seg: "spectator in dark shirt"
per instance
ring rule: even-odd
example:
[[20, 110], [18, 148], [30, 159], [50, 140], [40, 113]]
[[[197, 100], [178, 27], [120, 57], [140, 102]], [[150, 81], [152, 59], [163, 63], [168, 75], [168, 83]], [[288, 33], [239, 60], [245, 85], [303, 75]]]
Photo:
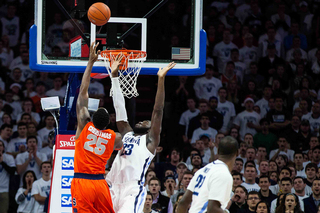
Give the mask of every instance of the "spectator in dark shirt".
[[277, 196], [273, 194], [269, 188], [271, 186], [270, 181], [268, 176], [261, 176], [259, 180], [259, 185], [260, 189], [259, 194], [262, 201], [266, 201], [267, 202], [270, 207], [271, 205], [271, 203], [275, 198], [276, 200]]

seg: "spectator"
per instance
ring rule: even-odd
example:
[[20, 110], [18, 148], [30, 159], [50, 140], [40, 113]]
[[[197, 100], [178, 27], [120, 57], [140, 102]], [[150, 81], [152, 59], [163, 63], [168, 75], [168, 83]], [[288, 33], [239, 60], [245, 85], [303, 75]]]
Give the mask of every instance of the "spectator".
[[312, 187], [312, 184], [313, 182], [316, 178], [316, 174], [318, 170], [317, 164], [312, 163], [308, 163], [305, 170], [306, 172], [307, 179], [306, 177], [305, 182], [308, 186]]
[[[42, 149], [42, 141], [37, 132], [37, 126], [35, 122], [29, 122], [27, 125], [27, 136], [32, 136], [30, 135], [36, 136], [39, 143], [38, 144], [38, 148], [39, 150]], [[25, 115], [24, 115], [21, 117], [25, 117]]]
[[269, 155], [271, 150], [273, 150], [276, 146], [277, 137], [272, 133], [269, 132], [269, 127], [270, 123], [267, 119], [263, 118], [264, 119], [261, 119], [259, 123], [262, 131], [254, 135], [253, 139], [254, 141], [253, 146], [254, 144], [254, 147], [258, 148], [258, 146], [263, 145], [266, 147], [267, 153]]
[[254, 140], [253, 139], [253, 135], [250, 133], [246, 133], [244, 137], [244, 143], [245, 141], [248, 145], [248, 146], [252, 147], [253, 145]]
[[298, 178], [299, 177], [306, 178], [305, 169], [303, 165], [303, 156], [302, 152], [295, 152], [294, 157], [295, 168], [297, 173]]
[[0, 140], [0, 180], [1, 178], [0, 187], [0, 204], [1, 208], [0, 212], [7, 212], [9, 205], [9, 186], [10, 176], [14, 174], [16, 169], [14, 159], [12, 156], [5, 153], [5, 146], [4, 142]]
[[268, 206], [270, 206], [272, 201], [277, 198], [277, 196], [273, 194], [271, 190], [269, 188], [271, 184], [268, 176], [262, 175], [264, 176], [260, 176], [259, 181], [259, 186], [260, 188], [259, 193], [261, 200], [267, 202], [268, 204]]
[[301, 40], [299, 36], [294, 36], [292, 40], [293, 40], [293, 43], [292, 48], [287, 51], [286, 56], [286, 61], [288, 62], [292, 62], [290, 61], [294, 60], [294, 53], [299, 54], [301, 54], [301, 58], [303, 61], [307, 61], [307, 52], [300, 48], [301, 46]]
[[269, 188], [272, 192], [273, 194], [277, 195], [279, 192], [281, 188], [281, 181], [282, 179], [287, 177], [290, 178], [291, 176], [291, 171], [288, 167], [285, 167], [281, 168], [278, 180], [280, 181], [277, 182], [278, 184], [270, 186]]
[[196, 140], [200, 139], [200, 136], [205, 134], [209, 135], [210, 139], [213, 140], [218, 132], [214, 129], [210, 127], [209, 126], [210, 121], [209, 118], [209, 114], [205, 113], [203, 113], [200, 120], [201, 126], [199, 128], [195, 129], [192, 135], [191, 144], [194, 146], [196, 142]]
[[291, 19], [289, 15], [285, 14], [286, 6], [283, 2], [280, 2], [279, 6], [278, 7], [277, 14], [272, 15], [271, 18], [271, 19], [274, 24], [277, 31], [281, 36], [282, 40], [288, 35], [288, 31], [291, 25]]
[[46, 87], [44, 88], [46, 91], [52, 89], [53, 87], [53, 83], [54, 83], [53, 79], [49, 78], [49, 73], [47, 72], [40, 72], [36, 74], [38, 75], [37, 78], [35, 80], [35, 85], [37, 85], [41, 83], [41, 84]]
[[23, 111], [19, 114], [17, 116], [17, 121], [19, 121], [20, 120], [23, 113], [29, 113], [32, 117], [37, 123], [38, 124], [39, 124], [41, 120], [40, 117], [39, 113], [35, 112], [34, 111], [34, 106], [33, 102], [31, 98], [25, 98], [23, 101], [22, 105], [22, 109]]
[[202, 168], [203, 164], [203, 162], [201, 156], [202, 155], [197, 154], [193, 154], [191, 157], [191, 165], [189, 165], [188, 169], [191, 170], [196, 169], [194, 168], [198, 169]]
[[246, 156], [245, 160], [246, 159], [245, 165], [248, 161], [252, 161], [254, 162], [254, 166], [256, 166], [256, 161], [258, 161], [254, 158], [256, 158], [256, 149], [254, 147], [250, 146], [246, 149], [246, 153], [245, 158]]
[[[221, 81], [223, 86], [227, 87], [230, 82], [233, 81], [237, 81], [238, 83], [238, 79], [235, 73], [235, 65], [233, 61], [228, 61], [225, 67], [223, 74], [221, 76]], [[239, 82], [240, 84], [240, 81]]]
[[311, 138], [311, 135], [310, 124], [308, 120], [305, 119], [301, 121], [301, 123], [297, 138], [296, 142], [297, 142], [292, 148], [296, 150], [305, 151], [309, 149], [308, 144]]
[[270, 205], [265, 201], [261, 201], [259, 202], [258, 202], [256, 206], [255, 213], [270, 213], [270, 207], [269, 207]]
[[231, 61], [234, 62], [235, 67], [234, 72], [235, 73], [237, 77], [237, 81], [240, 82], [241, 85], [243, 82], [244, 75], [246, 74], [247, 66], [245, 63], [240, 61], [239, 58], [239, 50], [237, 49], [232, 49], [231, 52]]
[[316, 59], [313, 63], [312, 62], [311, 71], [309, 75], [314, 79], [319, 79], [315, 77], [319, 77], [320, 69], [320, 49], [316, 51]]
[[21, 81], [26, 82], [24, 81], [28, 78], [32, 78], [34, 73], [30, 68], [29, 65], [29, 52], [27, 51], [25, 51], [21, 53], [21, 57], [22, 63], [16, 66], [18, 67], [15, 68], [20, 68], [21, 72], [22, 72]]
[[180, 118], [179, 124], [181, 127], [183, 133], [182, 137], [184, 142], [188, 142], [188, 136], [187, 138], [188, 132], [189, 121], [191, 120], [191, 119], [199, 114], [200, 110], [195, 107], [196, 103], [194, 98], [188, 98], [187, 101], [188, 110], [187, 110], [184, 112], [182, 114]]
[[97, 98], [104, 97], [105, 95], [104, 89], [104, 85], [95, 79], [93, 78], [91, 78], [90, 86], [89, 87], [88, 92], [90, 97], [93, 98]]
[[55, 122], [54, 117], [50, 114], [48, 114], [45, 118], [45, 127], [42, 128], [37, 132], [41, 139], [42, 143], [42, 147], [45, 147], [47, 145], [48, 141], [48, 134], [52, 131], [54, 130]]
[[172, 175], [166, 175], [165, 178], [164, 184], [165, 190], [160, 192], [162, 193], [161, 194], [165, 196], [170, 198], [172, 195], [178, 192], [179, 191], [175, 190], [175, 184], [176, 186], [174, 175], [173, 177], [173, 173]]
[[9, 69], [12, 70], [22, 64], [22, 60], [21, 56], [23, 52], [28, 51], [28, 47], [26, 43], [21, 43], [19, 46], [19, 55], [15, 58], [14, 58], [10, 64]]
[[7, 153], [12, 155], [15, 158], [17, 155], [26, 151], [26, 147], [27, 131], [27, 124], [22, 122], [21, 122], [19, 123], [18, 124], [18, 137], [15, 138], [10, 141], [7, 148]]
[[2, 32], [1, 36], [6, 35], [10, 36], [9, 37], [9, 42], [10, 40], [9, 46], [13, 48], [14, 47], [18, 44], [20, 33], [20, 19], [16, 14], [17, 9], [15, 5], [14, 4], [10, 4], [7, 8], [7, 15], [6, 17], [2, 17], [1, 20]]
[[170, 152], [170, 155], [169, 162], [164, 162], [156, 163], [154, 168], [155, 174], [156, 172], [156, 177], [160, 178], [158, 179], [163, 179], [164, 177], [164, 172], [168, 169], [170, 169], [174, 171], [174, 172], [176, 171], [176, 167], [180, 161], [180, 151], [176, 148], [172, 148]]
[[286, 137], [282, 136], [280, 136], [277, 141], [278, 145], [279, 148], [271, 151], [269, 157], [269, 159], [276, 158], [279, 154], [282, 155], [286, 155], [290, 161], [293, 161], [294, 159], [294, 151], [290, 149], [288, 149], [288, 143]]
[[241, 173], [236, 171], [233, 171], [232, 174], [233, 180], [232, 195], [234, 194], [235, 188], [243, 183], [243, 177]]
[[320, 121], [320, 104], [319, 102], [315, 102], [312, 107], [312, 112], [302, 116], [301, 120], [305, 119], [309, 121], [310, 125], [311, 132], [313, 135], [317, 135], [319, 133]]
[[248, 144], [246, 142], [242, 141], [240, 143], [239, 150], [239, 154], [238, 158], [242, 159], [245, 164], [246, 161], [246, 154], [248, 146]]
[[177, 200], [178, 196], [182, 193], [186, 193], [184, 192], [186, 191], [189, 184], [193, 176], [193, 173], [189, 171], [185, 171], [183, 174], [181, 182], [179, 184], [180, 186], [176, 193], [170, 197], [170, 199], [172, 203], [173, 204], [177, 202]]
[[233, 120], [236, 115], [235, 110], [234, 104], [231, 102], [226, 100], [227, 94], [227, 89], [224, 87], [222, 87], [218, 90], [219, 98], [217, 110], [222, 116], [223, 114], [223, 125], [221, 129], [219, 130], [223, 133], [226, 134], [228, 133]]
[[235, 163], [233, 170], [239, 173], [241, 173], [241, 172], [243, 169], [243, 160], [240, 158], [236, 158]]
[[37, 93], [34, 90], [34, 82], [33, 78], [27, 78], [25, 82], [25, 90], [23, 90], [24, 97], [30, 98], [34, 97]]
[[222, 85], [221, 80], [213, 76], [214, 69], [212, 65], [206, 65], [206, 71], [204, 77], [197, 78], [195, 81], [194, 86], [195, 93], [198, 99], [204, 99], [209, 100], [210, 97], [215, 96], [216, 98], [218, 90]]
[[231, 199], [226, 209], [228, 209], [230, 213], [234, 212], [238, 212], [239, 209], [244, 209], [247, 207], [246, 202], [246, 201], [248, 194], [247, 190], [244, 186], [240, 185], [235, 188], [234, 194]]
[[301, 42], [299, 47], [303, 49], [303, 50], [307, 50], [307, 39], [305, 35], [301, 33], [299, 33], [299, 23], [294, 21], [292, 21], [291, 26], [290, 34], [285, 37], [284, 40], [284, 48], [287, 50], [291, 49], [293, 45], [293, 41], [294, 37], [298, 36], [299, 37]]
[[[16, 158], [17, 171], [20, 176], [22, 177], [25, 172], [25, 171], [30, 170], [34, 171], [36, 175], [37, 179], [41, 177], [41, 172], [40, 168], [41, 163], [47, 160], [47, 158], [45, 154], [38, 151], [37, 150], [37, 138], [34, 136], [31, 136], [27, 137], [27, 151], [23, 153], [18, 154]], [[21, 182], [22, 184], [22, 180], [21, 178]]]
[[298, 213], [303, 213], [302, 209], [301, 211], [300, 203], [298, 198], [295, 194], [289, 193], [287, 195], [286, 193], [282, 199], [282, 203], [281, 201], [280, 206], [277, 207], [276, 212], [277, 213], [293, 212]]
[[4, 143], [5, 151], [7, 146], [8, 146], [8, 142], [12, 134], [12, 127], [13, 129], [12, 125], [8, 124], [3, 124], [0, 129], [0, 140]]
[[311, 188], [308, 185], [309, 190], [310, 190], [308, 195], [306, 192], [306, 186], [307, 186], [303, 178], [299, 176], [296, 176], [294, 179], [293, 184], [293, 188], [294, 186], [295, 193], [298, 197], [301, 203], [302, 201], [303, 203], [303, 199], [308, 197], [308, 196], [313, 193], [312, 192]]
[[155, 213], [157, 212], [151, 209], [152, 203], [152, 199], [153, 201], [152, 196], [153, 195], [149, 192], [147, 192], [146, 199], [144, 204], [143, 213]]
[[160, 193], [160, 189], [161, 183], [159, 179], [155, 177], [150, 179], [148, 185], [149, 185], [149, 189], [152, 195], [152, 204], [157, 203], [161, 205], [162, 212], [164, 213], [168, 213], [172, 212], [173, 207], [171, 201], [170, 203], [170, 199], [168, 197], [164, 196]]
[[46, 94], [45, 84], [42, 82], [38, 82], [36, 85], [36, 93], [37, 93], [33, 98], [32, 96], [32, 100], [33, 102], [35, 107], [35, 111], [38, 113], [42, 112], [41, 103], [41, 98], [47, 97]]
[[57, 75], [56, 77], [55, 75], [54, 81], [54, 85], [53, 89], [49, 90], [46, 92], [46, 96], [59, 96], [60, 100], [64, 100], [63, 99], [65, 96], [66, 91], [64, 87], [62, 87], [63, 80], [61, 76]]
[[156, 177], [156, 174], [153, 170], [149, 169], [146, 174], [145, 178], [145, 182], [144, 185], [147, 191], [149, 191], [148, 185], [149, 181], [152, 177]]
[[31, 195], [32, 188], [34, 181], [38, 180], [37, 179], [35, 174], [33, 171], [29, 170], [28, 172], [27, 170], [22, 179], [23, 183], [22, 188], [21, 186], [15, 196], [15, 199], [18, 205], [19, 205], [17, 211], [18, 212], [32, 212], [34, 207], [35, 201], [34, 197], [32, 196]]
[[239, 129], [240, 129], [240, 139], [243, 140], [246, 133], [250, 133], [253, 135], [257, 134], [256, 133], [256, 129], [260, 120], [260, 115], [257, 113], [253, 111], [254, 101], [251, 97], [247, 97], [244, 101], [243, 103], [244, 103], [246, 109], [242, 112], [237, 115], [233, 123], [236, 128]]
[[261, 199], [260, 198], [259, 193], [255, 191], [252, 191], [248, 193], [247, 206], [247, 208], [239, 210], [238, 212], [241, 213], [254, 213], [257, 203], [260, 202]]
[[13, 122], [14, 121], [16, 121], [17, 117], [18, 114], [22, 112], [21, 103], [20, 105], [19, 101], [15, 101], [13, 98], [13, 92], [11, 90], [7, 90], [9, 91], [6, 91], [5, 96], [5, 105], [7, 104], [12, 107], [13, 110], [11, 114]]
[[48, 136], [48, 146], [45, 147], [40, 149], [41, 154], [42, 153], [45, 153], [49, 162], [52, 162], [53, 158], [52, 159], [53, 149], [55, 133], [54, 131], [51, 131]]
[[320, 198], [320, 179], [314, 179], [312, 183], [312, 194], [307, 198], [303, 199], [304, 207], [304, 211], [310, 213], [316, 213], [318, 208], [318, 206], [317, 208]]
[[3, 46], [3, 42], [4, 41], [0, 40], [0, 59], [1, 65], [8, 68], [9, 66], [9, 61], [10, 63], [9, 58], [10, 60], [9, 55], [4, 49]]
[[[318, 49], [319, 51], [320, 47], [320, 38], [319, 36], [316, 40], [316, 47], [308, 51], [308, 61], [311, 62], [312, 65], [315, 61], [317, 61], [316, 53]], [[303, 40], [302, 38], [301, 40]]]
[[255, 183], [255, 180], [257, 176], [257, 170], [254, 166], [248, 165], [245, 168], [244, 173], [245, 183], [244, 181], [241, 185], [245, 187], [246, 188], [248, 192], [254, 191], [258, 192], [260, 189], [259, 185]]
[[31, 195], [32, 196], [33, 196], [35, 200], [35, 204], [33, 210], [36, 213], [42, 213], [44, 212], [44, 208], [45, 200], [49, 197], [51, 182], [50, 174], [51, 174], [52, 167], [50, 162], [49, 162], [43, 161], [40, 166], [42, 175], [42, 177], [34, 182], [32, 186]]
[[230, 30], [226, 29], [223, 32], [223, 40], [217, 44], [215, 46], [213, 50], [213, 54], [217, 59], [217, 63], [219, 72], [222, 73], [223, 73], [224, 64], [230, 60], [231, 58], [231, 50], [235, 48], [237, 49], [237, 46], [233, 43], [231, 41], [231, 35]]
[[257, 58], [258, 52], [258, 48], [255, 46], [253, 46], [253, 35], [249, 33], [248, 32], [245, 36], [244, 34], [245, 42], [245, 46], [240, 49], [239, 52], [240, 57], [240, 61], [244, 62], [246, 65], [247, 71], [243, 74], [247, 74], [251, 63], [253, 62], [257, 62], [258, 56]]
[[265, 84], [265, 80], [263, 76], [259, 74], [258, 73], [258, 66], [257, 62], [252, 62], [247, 66], [249, 69], [249, 73], [245, 75], [243, 79], [243, 85], [247, 85], [249, 81], [254, 81], [257, 86], [257, 89], [261, 90]]
[[250, 30], [250, 31], [254, 36], [258, 36], [261, 34], [263, 26], [264, 20], [265, 22], [264, 17], [259, 7], [258, 2], [251, 2], [251, 8], [249, 16], [246, 19], [244, 23], [245, 25], [249, 26]]
[[[264, 176], [268, 176], [269, 172], [269, 164], [268, 160], [264, 159], [260, 161], [259, 164], [259, 173], [260, 171], [259, 177]], [[263, 147], [258, 147], [261, 148]]]

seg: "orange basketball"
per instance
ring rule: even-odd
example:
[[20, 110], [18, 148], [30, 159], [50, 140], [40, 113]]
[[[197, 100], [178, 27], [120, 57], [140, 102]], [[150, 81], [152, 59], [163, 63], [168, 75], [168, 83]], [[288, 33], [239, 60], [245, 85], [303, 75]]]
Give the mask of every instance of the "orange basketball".
[[98, 26], [101, 26], [106, 24], [110, 18], [111, 14], [110, 8], [105, 4], [101, 2], [97, 2], [97, 3], [92, 4], [89, 9], [87, 14], [89, 21]]

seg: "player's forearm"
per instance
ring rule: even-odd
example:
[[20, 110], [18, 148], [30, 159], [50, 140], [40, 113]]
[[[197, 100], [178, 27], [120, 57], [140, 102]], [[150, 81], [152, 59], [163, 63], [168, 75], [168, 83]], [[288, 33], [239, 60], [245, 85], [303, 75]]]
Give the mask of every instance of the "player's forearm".
[[177, 208], [177, 213], [187, 213], [188, 211], [188, 205], [184, 203], [183, 202], [182, 204], [180, 200], [178, 207]]
[[155, 100], [154, 111], [161, 111], [161, 113], [164, 107], [165, 93], [164, 83], [165, 79], [164, 77], [159, 77], [158, 80], [158, 85], [157, 92]]
[[123, 121], [127, 122], [127, 115], [125, 107], [125, 100], [123, 94], [121, 90], [119, 79], [118, 77], [113, 77], [111, 78], [112, 84], [112, 88], [113, 94], [112, 99], [113, 97], [113, 103], [116, 113], [116, 121]]
[[3, 161], [0, 163], [7, 172], [8, 173], [11, 175], [15, 175], [14, 174], [16, 170], [16, 167], [11, 167], [9, 166], [4, 162]]
[[87, 93], [88, 91], [88, 90], [90, 83], [91, 73], [94, 62], [89, 61], [87, 65], [86, 69], [83, 75], [80, 88], [80, 93]]

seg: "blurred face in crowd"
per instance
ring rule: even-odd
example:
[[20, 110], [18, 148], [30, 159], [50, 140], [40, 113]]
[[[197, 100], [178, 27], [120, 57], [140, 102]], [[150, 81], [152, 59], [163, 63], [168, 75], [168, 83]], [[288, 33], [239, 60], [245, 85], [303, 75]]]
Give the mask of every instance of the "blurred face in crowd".
[[269, 171], [269, 165], [268, 161], [261, 161], [259, 167], [260, 173], [265, 174], [267, 174]]
[[268, 105], [270, 109], [274, 109], [275, 107], [275, 102], [274, 98], [270, 98], [268, 102]]
[[209, 102], [211, 110], [212, 109], [216, 109], [218, 104], [218, 101], [215, 99], [211, 99]]
[[246, 142], [249, 146], [253, 146], [253, 136], [250, 134], [246, 134], [244, 138], [244, 142]]
[[231, 35], [230, 31], [226, 30], [223, 32], [223, 39], [224, 43], [229, 44], [231, 40], [230, 35]]
[[235, 170], [238, 172], [241, 172], [243, 168], [243, 162], [239, 160], [236, 160], [234, 166], [235, 164], [234, 169]]
[[308, 105], [307, 101], [303, 100], [301, 100], [299, 104], [299, 106], [302, 110], [303, 112], [308, 111], [307, 108], [308, 110]]
[[258, 213], [268, 213], [268, 211], [267, 204], [263, 202], [262, 202], [258, 204], [256, 211]]
[[312, 107], [312, 111], [314, 115], [319, 115], [320, 113], [320, 104], [318, 103], [314, 103]]
[[150, 194], [147, 194], [144, 206], [146, 210], [147, 209], [150, 209], [152, 205], [152, 200], [153, 202], [152, 197]]
[[243, 142], [240, 143], [239, 152], [241, 156], [245, 156], [246, 155], [247, 147], [248, 147], [247, 143]]
[[291, 193], [291, 191], [292, 185], [290, 181], [281, 181], [281, 186], [280, 186], [282, 190], [283, 193]]
[[201, 128], [205, 128], [205, 129], [209, 127], [209, 125], [210, 121], [208, 116], [202, 116], [200, 120], [201, 126]]
[[237, 51], [233, 51], [231, 54], [231, 60], [235, 62], [237, 62], [239, 59], [239, 53]]
[[314, 180], [312, 184], [312, 191], [315, 196], [320, 196], [320, 180]]
[[[238, 130], [236, 128], [232, 128], [230, 134], [230, 136], [236, 139], [237, 139], [238, 135]], [[241, 148], [241, 143], [240, 146]]]
[[311, 167], [306, 169], [306, 174], [308, 179], [314, 179], [316, 176], [317, 170], [316, 172], [315, 168]]
[[41, 173], [46, 176], [49, 176], [51, 172], [52, 168], [51, 169], [51, 164], [47, 163], [43, 163], [45, 164], [42, 164]]
[[171, 152], [171, 161], [176, 162], [178, 162], [180, 158], [180, 153], [178, 151], [174, 150]]
[[[311, 161], [311, 158], [309, 158], [308, 154], [309, 154], [310, 150], [309, 150], [307, 155], [306, 153], [303, 154], [304, 162], [308, 162], [309, 160], [310, 159]], [[312, 151], [311, 150], [311, 152], [312, 152]]]
[[46, 127], [50, 129], [54, 127], [54, 122], [55, 124], [54, 118], [51, 116], [47, 116], [46, 121], [45, 119]]
[[283, 102], [282, 98], [276, 98], [275, 101], [275, 107], [278, 108], [282, 108], [283, 104]]
[[167, 179], [164, 183], [165, 188], [167, 189], [171, 189], [175, 187], [175, 181], [174, 180], [170, 178], [171, 179]]
[[153, 194], [158, 194], [160, 190], [160, 186], [158, 181], [156, 180], [151, 180], [148, 187], [149, 187], [150, 192]]
[[181, 177], [180, 175], [181, 175], [186, 171], [188, 170], [186, 166], [182, 164], [181, 164], [179, 165], [178, 165], [176, 170], [177, 174]]
[[268, 178], [264, 177], [265, 178], [260, 178], [259, 181], [259, 186], [261, 189], [261, 191], [265, 192], [269, 190], [270, 183]]
[[254, 65], [250, 65], [250, 70], [251, 74], [255, 74], [253, 75], [257, 74], [258, 69], [257, 65], [253, 64]]
[[278, 182], [278, 177], [277, 172], [271, 172], [270, 177], [270, 179], [276, 182]]
[[216, 136], [215, 141], [216, 145], [220, 145], [219, 144], [221, 140], [221, 139], [225, 137], [225, 135], [221, 133], [218, 133]]
[[[295, 128], [299, 128], [300, 124], [300, 120], [298, 116], [293, 116], [291, 120], [291, 125]], [[300, 108], [301, 113], [302, 115], [302, 111]]]
[[258, 147], [258, 151], [257, 156], [258, 154], [259, 159], [266, 159], [267, 155], [267, 151], [265, 147]]
[[238, 197], [240, 199], [236, 202], [239, 203], [240, 203], [240, 204], [245, 202], [245, 200], [247, 197], [246, 193], [245, 192], [241, 187], [237, 187], [235, 190], [234, 195]]
[[301, 193], [303, 192], [306, 186], [306, 185], [303, 180], [302, 178], [296, 178], [294, 181], [294, 188], [296, 192]]
[[260, 200], [259, 196], [256, 194], [249, 194], [248, 197], [247, 203], [249, 207], [249, 208], [251, 211], [254, 210], [257, 204]]
[[196, 143], [195, 148], [199, 150], [200, 152], [204, 151], [205, 148], [204, 143], [202, 140], [197, 140]]
[[150, 171], [150, 173], [149, 171], [146, 177], [146, 182], [147, 184], [152, 177], [156, 177], [156, 175], [154, 171]]
[[245, 107], [247, 111], [252, 111], [253, 109], [254, 103], [252, 101], [248, 101], [245, 103]]
[[285, 204], [286, 210], [287, 210], [291, 211], [295, 209], [295, 207], [297, 204], [295, 200], [295, 196], [293, 195], [287, 195], [285, 199]]
[[312, 151], [312, 160], [317, 163], [320, 161], [320, 149], [316, 148], [316, 149]]
[[269, 171], [277, 171], [278, 169], [278, 167], [276, 163], [277, 162], [271, 161], [269, 163]]
[[301, 153], [297, 154], [294, 156], [294, 163], [297, 165], [301, 166], [303, 163], [303, 154], [299, 154]]
[[165, 173], [165, 177], [170, 175], [173, 176], [174, 174], [175, 173], [171, 170], [166, 170]]
[[181, 182], [181, 185], [185, 187], [186, 188], [187, 188], [193, 176], [194, 175], [188, 174], [184, 174]]
[[12, 128], [7, 127], [5, 128], [1, 131], [1, 137], [5, 140], [9, 139], [11, 137], [12, 133]]
[[20, 138], [25, 138], [27, 133], [27, 126], [25, 125], [21, 125], [23, 126], [19, 126], [18, 129], [18, 133]]
[[250, 183], [255, 181], [256, 175], [257, 175], [256, 171], [254, 167], [246, 167], [244, 173], [244, 177], [246, 178], [246, 182]]
[[220, 89], [219, 91], [219, 95], [220, 99], [221, 99], [225, 100], [227, 96], [227, 91], [224, 89]]
[[250, 161], [255, 159], [256, 152], [254, 148], [248, 148], [246, 152], [246, 157], [249, 162], [250, 159]]
[[21, 117], [21, 121], [28, 124], [29, 123], [31, 122], [31, 116], [28, 114], [26, 114]]
[[201, 165], [201, 157], [198, 155], [194, 156], [193, 157], [191, 163], [194, 167], [200, 167]]
[[280, 150], [283, 151], [285, 151], [287, 148], [287, 144], [288, 146], [287, 141], [285, 138], [281, 137], [278, 139], [278, 143], [277, 141]]
[[233, 186], [235, 187], [241, 185], [241, 183], [244, 181], [242, 180], [240, 175], [234, 175], [232, 176], [233, 178]]
[[285, 177], [291, 177], [291, 169], [290, 171], [286, 169], [282, 169], [284, 170], [281, 170], [279, 177], [280, 180]]
[[204, 113], [208, 111], [208, 107], [207, 103], [200, 103], [199, 106], [200, 113]]
[[192, 99], [188, 99], [187, 102], [188, 109], [191, 111], [194, 111], [195, 109], [195, 101]]

